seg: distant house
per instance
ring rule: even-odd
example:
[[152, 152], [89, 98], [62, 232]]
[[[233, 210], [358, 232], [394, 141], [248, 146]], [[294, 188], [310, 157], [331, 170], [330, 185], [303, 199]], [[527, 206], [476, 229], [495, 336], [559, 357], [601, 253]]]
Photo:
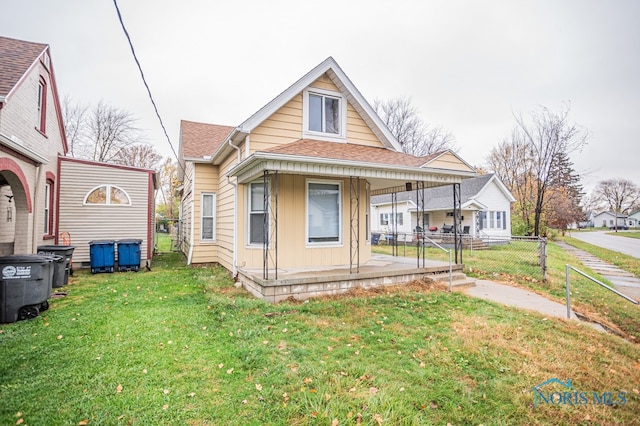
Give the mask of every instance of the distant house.
[[[488, 174], [479, 177], [463, 180], [460, 186], [461, 220], [461, 232], [477, 236], [511, 236], [511, 221], [510, 204], [516, 200], [511, 193], [495, 174]], [[381, 233], [390, 232], [394, 223], [397, 223], [397, 232], [401, 234], [411, 234], [416, 232], [417, 220], [421, 211], [418, 206], [416, 191], [406, 191], [396, 194], [396, 214], [393, 213], [392, 196], [389, 194], [372, 197], [372, 231]], [[437, 187], [426, 189], [424, 193], [425, 212], [424, 217], [420, 219], [420, 224], [428, 230], [439, 232], [444, 227], [453, 226], [453, 192], [451, 187]]]
[[606, 211], [596, 214], [594, 217], [594, 226], [596, 227], [615, 228], [617, 223], [617, 227], [622, 228], [637, 227], [638, 223], [637, 219], [631, 218], [630, 220], [628, 215], [607, 211]]
[[155, 224], [155, 193], [158, 187], [156, 174], [153, 170], [103, 163], [71, 158], [59, 158], [60, 185], [58, 209], [59, 211], [57, 227], [61, 233], [68, 233], [75, 248], [73, 255], [74, 266], [90, 266], [90, 249], [89, 242], [96, 240], [141, 240], [140, 267], [150, 265], [153, 253]]
[[629, 226], [636, 227], [640, 227], [640, 210], [637, 210], [635, 211], [629, 215], [628, 219], [633, 221], [633, 225], [631, 225]]
[[0, 36], [0, 224], [0, 255], [36, 253], [38, 245], [56, 243], [58, 234], [56, 227], [58, 215], [55, 209], [59, 187], [59, 174], [57, 168], [57, 157], [66, 154], [67, 146], [50, 49], [48, 45], [13, 39]]
[[[371, 195], [401, 191], [408, 182], [428, 186], [444, 185], [448, 188], [476, 175], [475, 170], [452, 153], [446, 152], [427, 157], [416, 157], [402, 152], [398, 142], [333, 58], [327, 58], [239, 125], [230, 127], [182, 120], [179, 155], [182, 183], [180, 246], [190, 263], [218, 263], [229, 270], [243, 286], [256, 295], [270, 301], [279, 301], [288, 297], [303, 298], [328, 292], [338, 292], [374, 282], [400, 283], [400, 278], [386, 270], [359, 276], [357, 270], [372, 259], [370, 240], [371, 216]], [[328, 271], [346, 270], [344, 277], [330, 282]], [[296, 272], [305, 274], [303, 278], [289, 279]], [[411, 273], [425, 272], [423, 267]]]

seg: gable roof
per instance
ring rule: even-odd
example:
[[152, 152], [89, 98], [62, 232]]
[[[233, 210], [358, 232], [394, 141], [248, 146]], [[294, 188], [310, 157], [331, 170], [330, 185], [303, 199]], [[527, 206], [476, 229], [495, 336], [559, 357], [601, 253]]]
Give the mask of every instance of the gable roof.
[[[477, 177], [461, 180], [460, 187], [461, 206], [464, 207], [474, 202], [481, 205], [476, 199], [481, 193], [491, 182], [495, 182], [504, 193], [507, 199], [514, 201], [513, 197], [509, 191], [504, 186], [495, 174], [488, 174]], [[453, 205], [453, 193], [450, 186], [442, 186], [438, 187], [426, 188], [424, 194], [425, 203], [428, 205], [429, 209], [450, 209]], [[416, 195], [415, 191], [404, 191], [396, 193], [397, 202], [411, 202], [415, 204], [415, 199]], [[371, 196], [371, 203], [375, 205], [387, 204], [391, 203], [391, 194]]]
[[180, 146], [182, 157], [188, 159], [197, 159], [210, 160], [211, 157], [218, 149], [235, 127], [181, 120], [180, 127]]
[[388, 148], [398, 151], [402, 151], [401, 146], [388, 128], [382, 121], [374, 110], [332, 57], [328, 57], [297, 81], [238, 126], [237, 131], [242, 134], [248, 134], [259, 125], [312, 83], [326, 73], [331, 80], [368, 125], [379, 140]]
[[9, 38], [0, 36], [0, 102], [3, 102], [10, 94], [30, 68], [35, 64], [37, 60], [48, 47], [48, 45]]

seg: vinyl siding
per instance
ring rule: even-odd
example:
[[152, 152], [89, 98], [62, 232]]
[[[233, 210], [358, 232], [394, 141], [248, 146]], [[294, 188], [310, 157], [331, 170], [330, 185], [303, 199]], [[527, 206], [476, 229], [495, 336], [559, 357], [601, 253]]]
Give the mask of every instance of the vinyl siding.
[[[60, 223], [60, 232], [68, 232], [71, 237], [71, 243], [75, 248], [72, 261], [88, 266], [90, 261], [89, 241], [98, 240], [142, 239], [141, 250], [141, 260], [143, 265], [148, 258], [148, 248], [150, 243], [147, 239], [149, 207], [149, 196], [149, 174], [145, 172], [61, 160]], [[84, 198], [93, 188], [106, 184], [117, 186], [126, 192], [131, 200], [131, 206], [105, 205], [83, 205]]]
[[[349, 217], [350, 207], [349, 180], [342, 180], [342, 243], [338, 246], [311, 246], [306, 243], [307, 210], [306, 199], [306, 186], [308, 177], [296, 175], [280, 175], [278, 179], [278, 268], [295, 268], [315, 266], [325, 266], [348, 265], [350, 261], [350, 230]], [[238, 264], [248, 268], [262, 268], [263, 262], [263, 252], [261, 244], [250, 248], [247, 244], [247, 214], [243, 213], [239, 220], [240, 228], [238, 251], [239, 249]], [[364, 179], [361, 183], [360, 222], [360, 263], [365, 262], [370, 259], [370, 251], [366, 243], [367, 230], [365, 224], [366, 203], [365, 198], [365, 184]], [[248, 185], [242, 185], [238, 203], [240, 211], [247, 212], [247, 195]], [[311, 180], [321, 182], [323, 178], [314, 176]], [[336, 182], [334, 178], [327, 182]]]
[[450, 153], [446, 153], [433, 161], [428, 163], [428, 168], [436, 168], [452, 170], [461, 171], [468, 171], [472, 172], [474, 171], [464, 163], [459, 160], [456, 156]]
[[[194, 166], [196, 178], [193, 193], [193, 227], [195, 243], [193, 248], [192, 263], [209, 263], [217, 261], [217, 246], [216, 242], [206, 241], [202, 241], [201, 236], [201, 205], [203, 193], [218, 193], [218, 170], [217, 166], [206, 164], [196, 163]], [[218, 203], [218, 196], [216, 196], [216, 203]], [[216, 231], [216, 239], [219, 235]]]

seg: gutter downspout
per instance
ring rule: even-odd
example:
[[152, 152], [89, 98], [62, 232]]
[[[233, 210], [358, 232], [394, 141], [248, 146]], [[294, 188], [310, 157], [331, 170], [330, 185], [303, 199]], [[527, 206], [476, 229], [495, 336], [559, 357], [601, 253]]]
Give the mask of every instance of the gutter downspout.
[[[232, 182], [229, 175], [227, 175], [227, 182], [234, 187], [234, 200], [233, 223], [233, 248], [232, 261], [233, 269], [232, 273], [234, 278], [236, 277], [238, 272], [237, 263], [237, 256], [238, 228], [237, 224], [238, 194], [238, 189], [237, 178], [236, 182]], [[231, 137], [229, 140], [229, 144], [232, 148], [236, 149], [238, 156], [237, 163], [239, 164], [241, 161], [241, 150], [238, 146], [233, 144]], [[245, 139], [245, 143], [248, 144], [249, 136], [247, 135]]]

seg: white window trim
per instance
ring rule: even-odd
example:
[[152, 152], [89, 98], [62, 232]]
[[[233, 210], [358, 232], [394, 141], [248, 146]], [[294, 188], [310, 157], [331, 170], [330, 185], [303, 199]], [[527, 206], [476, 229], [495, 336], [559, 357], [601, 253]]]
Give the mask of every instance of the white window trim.
[[[305, 183], [305, 240], [307, 249], [309, 248], [341, 247], [343, 244], [343, 224], [344, 220], [343, 203], [343, 182], [335, 180], [325, 180], [307, 179]], [[338, 205], [339, 220], [338, 241], [334, 242], [309, 242], [309, 183], [326, 184], [334, 184], [338, 185], [339, 193], [339, 207]]]
[[[125, 190], [120, 187], [116, 185], [106, 184], [102, 184], [94, 187], [87, 192], [85, 196], [83, 201], [83, 205], [90, 206], [102, 206], [100, 207], [109, 206], [113, 206], [117, 207], [126, 206], [130, 206], [132, 205], [130, 196]], [[105, 204], [92, 203], [88, 203], [87, 200], [90, 194], [97, 189], [105, 186], [106, 190], [106, 200]], [[123, 192], [127, 198], [128, 203], [124, 204], [110, 204], [111, 192], [111, 188], [116, 188]]]
[[[200, 241], [209, 243], [216, 241], [216, 208], [217, 198], [216, 193], [206, 192], [201, 193], [200, 206]], [[206, 218], [210, 217], [213, 219], [212, 238], [203, 238], [203, 221], [205, 217], [203, 213], [204, 199], [205, 196], [212, 196], [212, 216], [206, 216]]]
[[53, 186], [50, 182], [47, 182], [45, 186], [45, 193], [44, 216], [44, 235], [51, 235], [51, 229], [49, 229], [50, 222], [51, 208], [51, 198]]
[[[253, 249], [262, 249], [265, 243], [251, 243], [251, 186], [254, 184], [258, 184], [263, 185], [263, 180], [260, 180], [251, 182], [247, 185], [246, 203], [246, 248]], [[264, 211], [267, 215], [267, 219], [268, 233], [270, 236], [271, 228], [271, 221], [269, 220], [271, 197], [269, 193], [268, 201], [269, 204], [265, 206], [265, 210]], [[270, 179], [267, 184], [268, 191], [271, 193]]]
[[[308, 87], [303, 92], [303, 138], [308, 138], [318, 140], [338, 142], [346, 142], [347, 122], [347, 100], [341, 93], [313, 87]], [[312, 131], [309, 130], [309, 121], [308, 117], [309, 111], [309, 93], [338, 98], [340, 101], [340, 117], [341, 121], [340, 126], [340, 134], [336, 134]]]

